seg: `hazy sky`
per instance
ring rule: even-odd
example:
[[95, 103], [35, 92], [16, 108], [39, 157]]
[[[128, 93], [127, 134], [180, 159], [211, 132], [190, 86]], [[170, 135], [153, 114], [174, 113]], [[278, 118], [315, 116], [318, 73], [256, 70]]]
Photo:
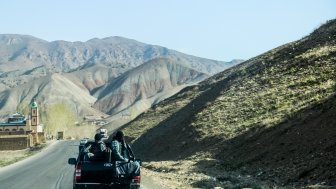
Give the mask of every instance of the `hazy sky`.
[[142, 42], [162, 46], [196, 56], [227, 61], [237, 58], [246, 59], [253, 57], [278, 46], [301, 38], [309, 34], [315, 29], [328, 20], [336, 18], [336, 0], [197, 0], [61, 0], [11, 0], [2, 2], [0, 6], [0, 34], [28, 34], [49, 41], [59, 40], [74, 41], [85, 41], [96, 37], [101, 38], [113, 36], [120, 36], [133, 39]]

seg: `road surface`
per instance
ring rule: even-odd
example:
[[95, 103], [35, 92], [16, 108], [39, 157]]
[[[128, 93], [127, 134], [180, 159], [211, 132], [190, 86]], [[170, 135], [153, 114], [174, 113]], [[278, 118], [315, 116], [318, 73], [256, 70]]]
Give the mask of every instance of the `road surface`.
[[[6, 167], [0, 168], [0, 189], [72, 189], [72, 182], [74, 167], [68, 164], [68, 158], [73, 157], [77, 157], [78, 151], [78, 141], [56, 141], [43, 150], [39, 153], [26, 159]], [[141, 185], [141, 189], [147, 189], [156, 188], [155, 184], [145, 182], [151, 179], [142, 176], [144, 181]]]

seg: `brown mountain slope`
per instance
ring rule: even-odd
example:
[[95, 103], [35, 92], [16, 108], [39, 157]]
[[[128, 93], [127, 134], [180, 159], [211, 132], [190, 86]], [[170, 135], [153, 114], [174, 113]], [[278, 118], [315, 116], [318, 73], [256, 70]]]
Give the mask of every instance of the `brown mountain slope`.
[[[242, 61], [238, 60], [227, 62], [206, 59], [184, 54], [167, 48], [143, 43], [133, 40], [120, 37], [111, 37], [100, 39], [95, 38], [85, 42], [74, 42], [58, 41], [48, 42], [28, 35], [0, 34], [0, 92], [0, 96], [2, 101], [0, 107], [0, 117], [6, 117], [18, 108], [24, 97], [26, 102], [33, 100], [28, 98], [36, 95], [22, 95], [16, 90], [25, 90], [26, 86], [31, 85], [40, 84], [39, 80], [44, 80], [46, 77], [55, 73], [67, 73], [62, 75], [66, 82], [70, 81], [77, 86], [73, 89], [78, 91], [78, 96], [83, 91], [88, 91], [92, 95], [101, 97], [105, 100], [113, 96], [114, 88], [123, 87], [112, 81], [127, 71], [135, 73], [142, 64], [160, 57], [168, 59], [173, 59], [182, 66], [200, 73], [213, 74]], [[145, 106], [140, 103], [135, 104], [141, 112], [153, 104], [175, 93], [185, 86], [190, 84], [189, 79], [174, 77], [174, 73], [170, 72], [174, 79], [179, 79], [178, 84], [179, 88], [170, 88], [162, 93], [156, 88], [150, 89], [156, 85], [150, 85], [146, 86], [146, 90], [152, 92], [149, 94], [146, 92], [138, 94], [137, 99], [126, 102], [128, 107], [135, 102], [140, 102], [143, 94], [154, 96], [152, 97], [144, 96]], [[121, 100], [120, 105], [116, 106], [114, 111], [111, 107], [104, 107], [98, 110], [111, 113], [119, 112], [125, 108], [125, 100]], [[91, 100], [87, 102], [74, 100], [75, 106], [88, 106], [94, 104]], [[88, 108], [89, 112], [77, 111], [77, 115], [90, 114], [92, 108]], [[104, 88], [104, 95], [100, 95], [100, 88]], [[67, 95], [58, 99], [64, 98], [70, 101]], [[180, 74], [179, 69], [176, 69], [176, 75]], [[62, 86], [57, 90], [63, 90]], [[11, 102], [6, 102], [7, 98]], [[10, 98], [6, 95], [11, 94]], [[155, 91], [160, 94], [154, 94]], [[111, 89], [110, 85], [114, 85]], [[99, 108], [103, 106], [97, 105]]]
[[135, 40], [115, 36], [101, 39], [95, 38], [85, 42], [78, 42], [56, 41], [49, 42], [28, 35], [6, 34], [0, 34], [0, 73], [18, 70], [29, 70], [38, 67], [43, 66], [48, 70], [64, 72], [68, 72], [77, 69], [86, 68], [98, 64], [102, 64], [110, 67], [126, 69], [130, 69], [140, 65], [152, 59], [160, 57], [172, 57], [181, 59], [188, 62], [188, 66], [200, 71], [211, 75], [220, 71], [234, 64], [240, 60], [234, 60], [230, 62], [217, 61], [193, 56], [185, 54], [163, 47], [142, 43]]
[[[45, 58], [39, 55], [35, 52], [43, 52], [47, 48], [46, 43], [48, 42], [31, 36], [23, 35], [14, 35], [0, 34], [0, 72], [4, 72], [23, 69], [31, 69], [43, 65], [41, 60]], [[33, 60], [35, 56], [39, 56], [39, 61]], [[31, 49], [35, 49], [32, 52]]]
[[104, 114], [92, 108], [91, 106], [96, 100], [89, 92], [86, 88], [78, 86], [74, 83], [61, 74], [53, 74], [44, 77], [40, 77], [38, 80], [21, 85], [18, 87], [0, 92], [0, 107], [1, 111], [0, 114], [5, 116], [9, 115], [18, 110], [20, 106], [27, 106], [31, 101], [31, 99], [36, 98], [37, 101], [40, 102], [41, 107], [47, 106], [57, 102], [66, 102], [72, 108], [76, 115], [82, 116], [88, 114], [104, 115]]
[[[305, 166], [301, 163], [302, 169], [296, 166], [288, 166], [286, 170], [282, 165], [288, 165], [297, 158], [310, 165], [312, 159], [303, 159], [310, 151], [317, 152], [314, 144], [321, 144], [321, 148], [326, 149], [335, 144], [333, 136], [334, 125], [318, 119], [303, 112], [310, 112], [315, 116], [320, 114], [329, 119], [335, 114], [334, 109], [328, 109], [328, 104], [333, 103], [336, 90], [336, 20], [332, 20], [315, 31], [310, 35], [300, 40], [279, 47], [214, 76], [196, 86], [187, 88], [171, 98], [164, 101], [145, 113], [129, 124], [125, 126], [125, 133], [129, 135], [135, 149], [144, 159], [151, 161], [176, 160], [192, 160], [196, 162], [196, 171], [209, 174], [219, 180], [224, 177], [223, 170], [238, 170], [243, 173], [252, 173], [252, 177], [266, 179], [276, 185], [306, 185], [324, 182], [331, 185], [335, 184], [332, 178], [333, 167], [320, 166]], [[283, 141], [288, 140], [280, 135], [284, 124], [290, 128], [293, 143], [284, 145], [292, 146], [293, 151], [274, 151], [279, 148], [272, 147], [277, 140]], [[299, 153], [300, 146], [295, 142], [294, 133], [310, 133], [310, 135], [303, 139], [306, 143], [308, 153]], [[334, 150], [321, 156], [317, 161], [330, 161], [330, 157], [334, 157]], [[254, 148], [250, 140], [258, 140], [264, 144], [259, 148]], [[328, 176], [323, 177], [313, 176], [324, 171]], [[290, 180], [284, 175], [286, 171], [292, 175]], [[318, 124], [322, 125], [312, 130], [308, 129]], [[299, 124], [295, 124], [297, 119], [303, 119]], [[320, 143], [320, 138], [322, 141], [331, 140], [327, 143]], [[262, 162], [272, 162], [261, 166]], [[311, 137], [313, 132], [317, 137]], [[279, 154], [284, 153], [281, 157], [276, 156]], [[273, 131], [273, 135], [266, 134]], [[257, 156], [257, 160], [252, 159]], [[331, 123], [335, 122], [332, 118]]]
[[[179, 62], [178, 60], [170, 58], [157, 58], [159, 59], [154, 59], [134, 69], [125, 73], [113, 80], [103, 87], [95, 92], [98, 99], [94, 105], [95, 108], [112, 115], [111, 120], [117, 120], [124, 119], [124, 121], [132, 119], [155, 104], [176, 93], [186, 86], [194, 84], [208, 77], [208, 74], [201, 73], [187, 67], [183, 66], [183, 62]], [[121, 125], [113, 122], [112, 126]]]
[[292, 118], [270, 128], [266, 129], [256, 126], [251, 130], [233, 139], [217, 145], [226, 146], [217, 154], [216, 158], [222, 160], [220, 165], [234, 170], [236, 169], [240, 170], [246, 174], [250, 174], [264, 180], [274, 181], [278, 184], [285, 185], [292, 184], [296, 186], [309, 185], [320, 183], [336, 186], [336, 179], [334, 176], [334, 171], [336, 167], [335, 157], [336, 153], [336, 127], [336, 94], [328, 99], [322, 102], [297, 112]]
[[113, 79], [125, 72], [125, 69], [117, 69], [113, 68], [103, 65], [96, 65], [81, 69], [68, 73], [64, 74], [66, 77], [77, 85], [87, 89], [92, 94], [100, 87], [101, 87], [106, 84]]

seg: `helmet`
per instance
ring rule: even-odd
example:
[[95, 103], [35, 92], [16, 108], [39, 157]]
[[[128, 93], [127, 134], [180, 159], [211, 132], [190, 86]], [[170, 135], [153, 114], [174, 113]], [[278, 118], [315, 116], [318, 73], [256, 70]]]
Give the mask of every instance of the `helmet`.
[[95, 134], [94, 139], [97, 141], [101, 140], [103, 137], [100, 133], [96, 133], [98, 134]]

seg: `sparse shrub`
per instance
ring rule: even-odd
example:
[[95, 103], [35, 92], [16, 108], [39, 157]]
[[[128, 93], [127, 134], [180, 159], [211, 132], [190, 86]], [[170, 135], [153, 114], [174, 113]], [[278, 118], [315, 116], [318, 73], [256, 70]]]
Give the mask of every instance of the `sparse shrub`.
[[74, 128], [75, 127], [76, 117], [74, 112], [68, 104], [64, 102], [60, 102], [51, 105], [46, 108], [45, 115], [46, 117], [45, 130], [47, 134], [56, 135], [57, 131], [65, 131], [65, 136], [68, 136], [67, 131]]

